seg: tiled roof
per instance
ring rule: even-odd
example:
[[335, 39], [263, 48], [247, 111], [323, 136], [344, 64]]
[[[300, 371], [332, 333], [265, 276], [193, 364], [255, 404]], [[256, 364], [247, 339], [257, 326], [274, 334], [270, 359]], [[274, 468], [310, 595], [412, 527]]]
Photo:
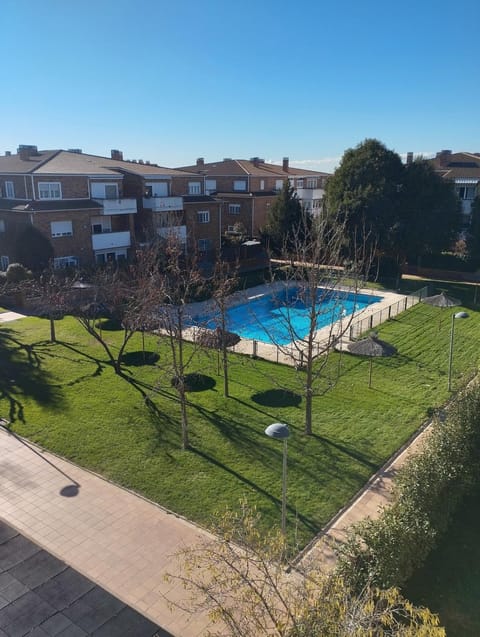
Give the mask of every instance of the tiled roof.
[[25, 160], [20, 158], [20, 155], [14, 154], [7, 156], [0, 156], [0, 173], [9, 174], [19, 174], [31, 173], [38, 169], [43, 164], [56, 155], [60, 151], [56, 150], [42, 150]]
[[163, 178], [171, 176], [178, 176], [185, 177], [185, 172], [149, 164], [118, 160], [92, 155], [61, 150], [41, 151], [25, 160], [18, 155], [4, 156], [0, 157], [0, 174], [5, 173], [19, 174], [32, 173], [42, 175], [80, 175], [122, 177], [122, 173], [126, 172], [150, 178]]
[[302, 169], [289, 166], [288, 171], [284, 171], [282, 166], [268, 163], [262, 161], [256, 162], [250, 160], [234, 159], [227, 159], [222, 161], [206, 163], [199, 165], [184, 166], [177, 169], [183, 171], [196, 172], [200, 174], [216, 176], [247, 176], [287, 178], [291, 176], [299, 177], [306, 176], [326, 177], [331, 175], [327, 173]]

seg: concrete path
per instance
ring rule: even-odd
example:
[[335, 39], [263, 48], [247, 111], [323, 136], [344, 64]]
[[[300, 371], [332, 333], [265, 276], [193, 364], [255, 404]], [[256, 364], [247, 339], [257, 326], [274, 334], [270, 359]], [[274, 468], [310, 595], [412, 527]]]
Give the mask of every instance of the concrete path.
[[1, 428], [0, 433], [0, 517], [28, 538], [141, 613], [176, 637], [197, 637], [202, 634], [208, 624], [206, 616], [193, 616], [178, 609], [171, 610], [165, 597], [180, 602], [185, 600], [185, 593], [180, 583], [166, 583], [163, 578], [166, 572], [176, 572], [177, 564], [173, 556], [181, 547], [193, 545], [208, 534], [192, 524], [133, 494], [110, 483], [95, 475], [28, 444]]
[[23, 318], [25, 318], [25, 315], [15, 312], [11, 311], [8, 311], [4, 312], [0, 312], [0, 323], [7, 322], [9, 322]]

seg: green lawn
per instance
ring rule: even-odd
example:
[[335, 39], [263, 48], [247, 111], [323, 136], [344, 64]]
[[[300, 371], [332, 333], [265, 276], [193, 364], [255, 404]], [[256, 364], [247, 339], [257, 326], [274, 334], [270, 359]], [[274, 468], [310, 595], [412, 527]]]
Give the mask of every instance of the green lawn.
[[[47, 448], [128, 487], [197, 522], [209, 525], [215, 512], [228, 505], [235, 506], [243, 495], [261, 511], [265, 525], [279, 524], [280, 514], [282, 444], [265, 437], [264, 427], [276, 421], [287, 422], [292, 430], [288, 451], [288, 526], [291, 542], [302, 547], [420, 425], [430, 411], [448, 399], [446, 372], [452, 310], [441, 310], [420, 304], [381, 327], [380, 336], [398, 347], [398, 356], [373, 361], [373, 389], [368, 388], [368, 361], [344, 354], [331, 354], [322, 388], [326, 391], [340, 368], [339, 382], [314, 401], [314, 436], [303, 436], [303, 401], [298, 405], [279, 405], [274, 390], [281, 385], [299, 393], [303, 374], [288, 368], [239, 356], [231, 355], [231, 399], [223, 399], [222, 378], [217, 375], [216, 355], [199, 355], [190, 369], [208, 375], [216, 382], [213, 388], [190, 394], [189, 416], [192, 451], [180, 451], [179, 410], [171, 387], [168, 348], [153, 336], [146, 337], [146, 349], [160, 355], [157, 365], [131, 365], [125, 368], [135, 382], [131, 383], [115, 375], [101, 348], [71, 317], [57, 323], [58, 344], [48, 343], [49, 326], [46, 320], [29, 318], [0, 327], [0, 354], [3, 364], [0, 371], [0, 416], [13, 419], [12, 429]], [[460, 386], [459, 372], [476, 369], [479, 354], [478, 341], [480, 315], [469, 309], [470, 320], [457, 321], [455, 335], [454, 386]], [[141, 352], [141, 337], [136, 335], [127, 352]], [[154, 409], [146, 407], [145, 394], [153, 400]], [[109, 339], [118, 339], [118, 332], [108, 332]], [[17, 342], [5, 338], [10, 334]]]
[[480, 544], [478, 540], [480, 533], [480, 491], [465, 501], [449, 531], [438, 547], [429, 557], [424, 567], [418, 571], [405, 588], [405, 595], [416, 604], [424, 605], [440, 615], [441, 624], [446, 627], [448, 637], [478, 637], [480, 633], [480, 617], [478, 601], [480, 597]]

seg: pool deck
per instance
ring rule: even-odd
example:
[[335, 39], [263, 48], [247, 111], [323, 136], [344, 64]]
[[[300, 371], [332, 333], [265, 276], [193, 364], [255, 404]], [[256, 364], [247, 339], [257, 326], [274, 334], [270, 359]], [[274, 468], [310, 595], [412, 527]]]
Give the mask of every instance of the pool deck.
[[[357, 290], [357, 294], [372, 296], [381, 296], [382, 300], [374, 303], [347, 317], [317, 331], [314, 340], [318, 355], [325, 353], [334, 345], [338, 348], [343, 349], [349, 341], [350, 328], [393, 305], [397, 304], [406, 298], [404, 295], [389, 291], [381, 291], [364, 288]], [[307, 348], [306, 344], [301, 341], [280, 346], [273, 344], [251, 339], [241, 338], [240, 343], [228, 349], [233, 352], [260, 358], [295, 367], [300, 367], [302, 363], [303, 353]], [[249, 299], [255, 298], [271, 292], [284, 286], [286, 282], [277, 282], [277, 284], [265, 284], [232, 294], [233, 305], [244, 302]], [[188, 309], [192, 316], [206, 313], [212, 310], [212, 300], [189, 305]], [[185, 332], [185, 336], [190, 340], [195, 340], [195, 328], [188, 328]], [[349, 288], [338, 286], [336, 290], [344, 292], [353, 292]]]

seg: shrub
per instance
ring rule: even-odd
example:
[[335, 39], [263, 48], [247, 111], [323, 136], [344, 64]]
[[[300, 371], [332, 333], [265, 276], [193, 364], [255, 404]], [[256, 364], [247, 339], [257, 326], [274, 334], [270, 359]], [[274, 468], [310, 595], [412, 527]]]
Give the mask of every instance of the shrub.
[[32, 277], [32, 273], [20, 263], [12, 263], [7, 267], [5, 279], [9, 283], [18, 283], [29, 279]]
[[345, 544], [339, 547], [339, 571], [355, 587], [361, 587], [369, 580], [382, 587], [402, 585], [424, 561], [448, 526], [460, 502], [479, 480], [480, 424], [480, 388], [476, 386], [469, 389], [449, 408], [446, 420], [435, 422], [425, 441], [422, 451], [409, 459], [401, 470], [394, 484], [393, 503], [384, 509], [377, 520], [368, 519], [353, 527]]

